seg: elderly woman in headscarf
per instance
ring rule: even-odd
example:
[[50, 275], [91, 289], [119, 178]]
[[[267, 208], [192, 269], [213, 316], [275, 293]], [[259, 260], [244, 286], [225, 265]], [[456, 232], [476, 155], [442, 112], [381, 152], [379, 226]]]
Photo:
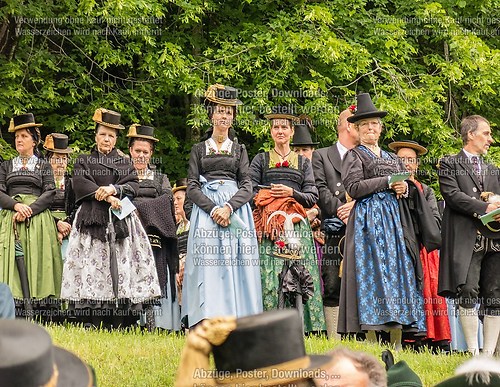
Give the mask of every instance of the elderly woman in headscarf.
[[[15, 146], [19, 156], [11, 160], [3, 162], [0, 167], [0, 229], [2, 247], [0, 251], [0, 281], [8, 284], [16, 300], [24, 300], [28, 297], [38, 300], [37, 303], [58, 305], [49, 298], [60, 298], [62, 266], [61, 251], [58, 245], [56, 227], [49, 209], [54, 198], [55, 192], [54, 176], [50, 164], [43, 159], [37, 147], [40, 143], [40, 132], [38, 127], [42, 125], [36, 123], [32, 113], [17, 115], [10, 121], [9, 132], [15, 133]], [[20, 241], [20, 246], [16, 246], [15, 228]], [[20, 263], [16, 259], [18, 255], [25, 256]], [[18, 265], [24, 263], [25, 271]]]
[[[96, 148], [89, 154], [80, 156], [76, 161], [73, 176], [73, 186], [76, 202], [79, 206], [71, 232], [64, 267], [61, 296], [69, 301], [77, 316], [90, 316], [91, 322], [97, 324], [104, 322], [113, 326], [130, 324], [138, 320], [143, 304], [159, 297], [161, 293], [152, 250], [146, 233], [136, 212], [118, 214], [119, 210], [128, 212], [131, 207], [126, 203], [137, 194], [139, 187], [137, 173], [131, 161], [119, 154], [115, 146], [119, 131], [125, 128], [120, 123], [120, 114], [110, 110], [98, 108], [92, 118], [96, 124]], [[128, 206], [122, 209], [122, 201]]]
[[[253, 186], [255, 207], [254, 216], [257, 232], [260, 239], [260, 258], [264, 308], [268, 310], [292, 306], [302, 308], [296, 301], [299, 293], [304, 304], [304, 331], [309, 332], [320, 332], [326, 329], [322, 305], [319, 270], [314, 240], [307, 216], [306, 209], [313, 207], [318, 199], [318, 191], [315, 185], [311, 160], [292, 151], [290, 142], [294, 134], [294, 123], [298, 120], [289, 106], [276, 106], [272, 113], [265, 116], [271, 123], [270, 133], [274, 144], [273, 150], [257, 154], [252, 161], [250, 168]], [[293, 270], [284, 268], [284, 263], [295, 261]], [[278, 275], [284, 276], [279, 280]]]

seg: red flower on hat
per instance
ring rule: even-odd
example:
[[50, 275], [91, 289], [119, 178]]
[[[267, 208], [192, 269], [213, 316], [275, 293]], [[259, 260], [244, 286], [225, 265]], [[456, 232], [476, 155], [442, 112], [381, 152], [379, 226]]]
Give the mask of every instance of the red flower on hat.
[[279, 162], [275, 164], [276, 169], [277, 168], [281, 167], [281, 162]]
[[352, 112], [350, 113], [354, 113], [352, 114], [356, 113], [357, 109], [357, 106], [355, 105], [350, 105], [348, 109]]
[[285, 246], [285, 242], [283, 240], [279, 240], [275, 242], [276, 246], [278, 246], [280, 248], [284, 248]]

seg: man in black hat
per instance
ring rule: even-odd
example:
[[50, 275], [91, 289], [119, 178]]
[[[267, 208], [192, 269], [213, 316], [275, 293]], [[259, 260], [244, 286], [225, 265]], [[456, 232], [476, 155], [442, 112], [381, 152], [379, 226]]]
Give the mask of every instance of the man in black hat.
[[[342, 160], [347, 151], [358, 144], [358, 134], [353, 125], [348, 122], [347, 118], [353, 115], [355, 106], [340, 112], [337, 126], [338, 134], [338, 141], [329, 147], [316, 150], [313, 154], [312, 161], [316, 184], [319, 191], [319, 204], [323, 224], [329, 219], [336, 218], [340, 220], [340, 224], [346, 223], [351, 209], [354, 205], [354, 201], [347, 203], [345, 191], [342, 181]], [[339, 307], [340, 283], [339, 271], [342, 255], [339, 247], [339, 243], [345, 232], [345, 227], [335, 233], [325, 230], [325, 242], [322, 260], [321, 274], [324, 284], [323, 303], [328, 336], [340, 338], [337, 332], [337, 326]]]
[[[478, 354], [478, 317], [475, 307], [477, 302], [481, 304], [481, 313], [484, 313], [484, 341], [483, 352], [490, 355], [494, 352], [500, 333], [500, 252], [500, 228], [496, 222], [495, 227], [483, 228], [479, 217], [500, 207], [500, 205], [481, 201], [481, 192], [490, 192], [500, 195], [499, 169], [493, 165], [485, 162], [481, 157], [486, 155], [493, 140], [489, 123], [483, 116], [473, 115], [463, 119], [461, 125], [461, 134], [464, 146], [458, 154], [444, 158], [440, 161], [439, 172], [440, 189], [446, 204], [443, 215], [441, 261], [439, 276], [439, 295], [447, 297], [458, 297], [461, 322], [469, 352]], [[498, 214], [494, 219], [500, 221]]]
[[74, 354], [62, 348], [53, 345], [50, 335], [40, 326], [30, 322], [19, 320], [0, 320], [0, 386], [18, 387], [37, 387], [42, 386], [49, 387], [91, 387], [97, 385], [94, 370]]

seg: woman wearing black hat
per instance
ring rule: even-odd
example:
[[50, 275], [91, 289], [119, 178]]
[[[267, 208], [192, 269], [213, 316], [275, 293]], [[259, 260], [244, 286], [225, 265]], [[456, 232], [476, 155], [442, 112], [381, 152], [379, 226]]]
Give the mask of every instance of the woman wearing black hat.
[[56, 192], [53, 203], [50, 208], [54, 217], [57, 226], [58, 234], [58, 239], [62, 246], [62, 257], [64, 258], [72, 221], [70, 218], [74, 208], [74, 198], [70, 197], [70, 179], [67, 169], [70, 154], [72, 153], [72, 149], [68, 147], [68, 136], [63, 134], [53, 133], [46, 136], [43, 147], [46, 151], [46, 158], [49, 162], [54, 173]]
[[400, 206], [398, 202], [408, 191], [408, 184], [404, 181], [406, 169], [401, 160], [394, 155], [380, 149], [378, 143], [382, 128], [381, 120], [387, 113], [376, 109], [367, 93], [357, 96], [357, 112], [347, 120], [354, 124], [359, 133], [360, 145], [349, 151], [344, 158], [342, 176], [347, 193], [356, 201], [347, 226], [343, 273], [341, 288], [339, 322], [338, 329], [339, 333], [355, 333], [368, 330], [368, 338], [373, 341], [376, 330], [387, 330], [391, 332], [391, 341], [397, 349], [401, 349], [401, 329], [426, 332], [422, 292], [418, 290], [416, 274], [411, 257], [406, 247], [400, 215]]
[[164, 329], [175, 331], [180, 330], [180, 313], [177, 300], [175, 275], [178, 270], [178, 255], [176, 245], [176, 233], [171, 186], [166, 174], [161, 173], [150, 163], [154, 152], [155, 143], [159, 141], [154, 135], [154, 127], [135, 124], [130, 126], [127, 136], [129, 140], [129, 150], [131, 158], [139, 178], [139, 188], [134, 200], [142, 223], [147, 233], [154, 255], [162, 295], [160, 306], [156, 306], [153, 314], [150, 307], [146, 313], [147, 319], [146, 324], [150, 331], [154, 326]]
[[[49, 163], [42, 159], [37, 147], [40, 143], [40, 132], [38, 127], [42, 125], [36, 123], [32, 113], [15, 116], [10, 123], [9, 132], [15, 132], [15, 145], [19, 155], [13, 159], [2, 163], [0, 169], [0, 231], [3, 247], [0, 251], [0, 281], [8, 284], [15, 299], [21, 300], [26, 298], [29, 294], [23, 294], [22, 285], [27, 283], [30, 298], [39, 300], [60, 296], [62, 268], [61, 252], [57, 242], [57, 231], [49, 209], [55, 194], [54, 176]], [[19, 273], [19, 267], [16, 263], [15, 240], [13, 221], [20, 238], [26, 271]]]
[[[284, 278], [281, 290], [289, 296], [285, 302], [277, 295], [281, 285], [278, 276], [282, 271], [286, 257], [297, 260], [295, 266], [301, 274], [294, 277], [300, 279], [304, 308], [304, 328], [306, 332], [320, 332], [326, 329], [322, 305], [318, 263], [313, 237], [305, 209], [313, 207], [318, 199], [318, 192], [315, 184], [311, 162], [306, 158], [292, 151], [290, 144], [294, 131], [293, 125], [298, 119], [289, 106], [275, 107], [273, 112], [264, 117], [271, 121], [271, 136], [275, 144], [271, 151], [259, 153], [253, 159], [250, 168], [254, 193], [255, 210], [254, 215], [257, 232], [260, 238], [260, 248], [261, 274], [264, 309], [270, 310], [296, 304], [296, 293], [288, 280]], [[286, 270], [287, 275], [292, 270]]]
[[103, 321], [116, 325], [137, 320], [139, 316], [130, 311], [142, 308], [142, 304], [156, 298], [161, 295], [153, 254], [147, 235], [136, 213], [132, 212], [120, 220], [110, 209], [120, 210], [122, 206], [122, 200], [133, 198], [138, 190], [138, 181], [137, 174], [130, 160], [119, 155], [115, 146], [118, 134], [124, 128], [120, 123], [120, 114], [106, 109], [97, 109], [93, 117], [96, 124], [96, 148], [89, 154], [80, 156], [75, 163], [73, 178], [73, 187], [77, 204], [79, 205], [70, 235], [64, 268], [61, 297], [70, 301], [70, 305], [76, 309], [76, 316], [91, 316], [91, 321], [98, 324]]
[[239, 317], [262, 312], [262, 302], [258, 256], [258, 248], [251, 211], [248, 203], [252, 196], [252, 188], [248, 168], [248, 155], [244, 146], [230, 139], [229, 135], [236, 113], [236, 106], [243, 104], [237, 97], [237, 89], [217, 84], [209, 87], [205, 95], [207, 111], [212, 124], [211, 137], [193, 146], [189, 163], [187, 196], [194, 203], [190, 218], [190, 227], [184, 277], [182, 300], [182, 315], [188, 317], [188, 325], [192, 326], [204, 319], [219, 315], [235, 315]]

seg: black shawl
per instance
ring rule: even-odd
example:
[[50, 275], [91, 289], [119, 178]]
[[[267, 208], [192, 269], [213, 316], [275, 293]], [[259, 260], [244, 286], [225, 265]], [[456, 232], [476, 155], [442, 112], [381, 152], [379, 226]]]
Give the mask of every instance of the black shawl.
[[[95, 191], [101, 186], [113, 185], [117, 191], [117, 195], [120, 199], [126, 196], [133, 198], [138, 190], [138, 182], [137, 173], [130, 160], [119, 155], [115, 148], [109, 154], [104, 155], [95, 150], [91, 154], [78, 157], [75, 164], [72, 184], [77, 204], [81, 204], [81, 209], [75, 222], [76, 229], [102, 241], [106, 241], [106, 227], [109, 221], [109, 212], [110, 204], [105, 201], [97, 201], [94, 195]], [[125, 220], [120, 221], [113, 216], [117, 240], [127, 236]]]
[[161, 239], [161, 249], [155, 254], [155, 258], [159, 280], [163, 293], [166, 282], [166, 265], [168, 265], [170, 276], [169, 281], [172, 295], [176, 294], [175, 274], [179, 271], [179, 258], [177, 246], [177, 240], [175, 218], [173, 204], [170, 194], [166, 193], [158, 197], [143, 201], [136, 204], [142, 224], [148, 234], [158, 235]]

